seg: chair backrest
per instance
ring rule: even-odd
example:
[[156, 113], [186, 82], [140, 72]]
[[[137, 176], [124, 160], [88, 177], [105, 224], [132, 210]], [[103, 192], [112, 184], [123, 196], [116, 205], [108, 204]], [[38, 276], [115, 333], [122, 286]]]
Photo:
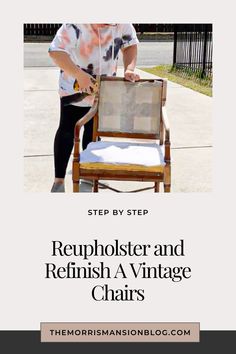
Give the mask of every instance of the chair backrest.
[[98, 114], [98, 118], [95, 125], [96, 135], [119, 136], [123, 136], [132, 137], [132, 135], [147, 138], [158, 138], [160, 134], [161, 108], [165, 103], [166, 93], [166, 81], [162, 79], [153, 80], [142, 80], [132, 83], [121, 78], [102, 77], [100, 83]]

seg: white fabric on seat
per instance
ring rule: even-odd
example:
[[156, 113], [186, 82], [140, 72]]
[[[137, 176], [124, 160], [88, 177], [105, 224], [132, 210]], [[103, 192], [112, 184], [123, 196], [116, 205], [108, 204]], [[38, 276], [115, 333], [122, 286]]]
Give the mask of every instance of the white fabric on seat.
[[163, 148], [156, 144], [135, 143], [125, 142], [118, 142], [101, 141], [97, 142], [93, 142], [88, 145], [86, 150], [82, 151], [80, 155], [80, 163], [95, 163], [120, 164], [130, 164], [148, 166], [154, 166], [165, 165], [164, 158]]

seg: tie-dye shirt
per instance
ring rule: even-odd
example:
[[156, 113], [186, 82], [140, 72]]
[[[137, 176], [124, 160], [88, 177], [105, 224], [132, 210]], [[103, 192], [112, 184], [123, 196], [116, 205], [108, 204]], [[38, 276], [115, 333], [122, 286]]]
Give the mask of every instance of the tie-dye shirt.
[[[119, 49], [138, 44], [138, 41], [134, 27], [130, 24], [116, 24], [108, 25], [104, 27], [96, 26], [92, 24], [64, 24], [59, 29], [50, 46], [49, 51], [60, 51], [65, 52], [69, 55], [73, 62], [83, 70], [91, 75], [101, 75], [114, 76], [116, 75]], [[61, 70], [60, 72], [59, 85], [59, 92], [61, 97], [68, 96], [68, 103], [80, 106], [91, 106], [95, 97], [89, 96], [78, 102], [76, 102], [76, 96], [81, 95], [74, 89], [75, 79]]]

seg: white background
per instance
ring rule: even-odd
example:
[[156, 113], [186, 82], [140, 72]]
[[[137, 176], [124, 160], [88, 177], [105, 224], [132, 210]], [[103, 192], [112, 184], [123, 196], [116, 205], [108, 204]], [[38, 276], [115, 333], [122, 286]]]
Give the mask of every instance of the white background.
[[[39, 322], [48, 321], [199, 321], [202, 329], [235, 329], [235, 192], [235, 106], [234, 71], [235, 49], [232, 2], [226, 1], [221, 5], [208, 1], [175, 1], [115, 2], [107, 1], [89, 2], [70, 1], [61, 5], [59, 1], [42, 1], [38, 2], [24, 1], [17, 3], [10, 1], [4, 4], [5, 9], [1, 16], [1, 118], [1, 214], [1, 280], [0, 329], [39, 329]], [[36, 23], [86, 22], [181, 23], [213, 23], [214, 47], [214, 192], [207, 194], [113, 194], [79, 195], [23, 194], [23, 26], [23, 22]], [[181, 238], [185, 238], [186, 254], [181, 263], [192, 268], [192, 279], [179, 283], [156, 280], [129, 281], [130, 287], [145, 288], [145, 302], [94, 302], [90, 295], [91, 288], [98, 281], [62, 280], [53, 281], [44, 279], [44, 263], [51, 260], [51, 240], [59, 239], [69, 243], [86, 243], [95, 238], [106, 243], [118, 237], [123, 243], [128, 240], [138, 243], [175, 243]], [[85, 214], [88, 208], [145, 208], [151, 210], [147, 217], [89, 217]], [[124, 281], [109, 282], [113, 287], [125, 285]], [[165, 263], [179, 264], [178, 260], [169, 262], [165, 259]]]

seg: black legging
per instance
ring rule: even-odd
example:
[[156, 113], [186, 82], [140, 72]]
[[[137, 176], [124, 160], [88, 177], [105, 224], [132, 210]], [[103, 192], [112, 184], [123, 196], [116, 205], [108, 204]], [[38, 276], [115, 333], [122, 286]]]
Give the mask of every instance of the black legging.
[[[81, 118], [89, 111], [90, 107], [80, 107], [72, 105], [65, 105], [62, 97], [61, 102], [60, 124], [55, 136], [54, 145], [54, 154], [55, 176], [57, 178], [65, 178], [66, 170], [71, 153], [73, 148], [74, 132], [74, 128], [77, 121]], [[92, 118], [84, 127], [84, 131], [82, 143], [83, 151], [87, 146], [92, 140], [93, 122]]]

